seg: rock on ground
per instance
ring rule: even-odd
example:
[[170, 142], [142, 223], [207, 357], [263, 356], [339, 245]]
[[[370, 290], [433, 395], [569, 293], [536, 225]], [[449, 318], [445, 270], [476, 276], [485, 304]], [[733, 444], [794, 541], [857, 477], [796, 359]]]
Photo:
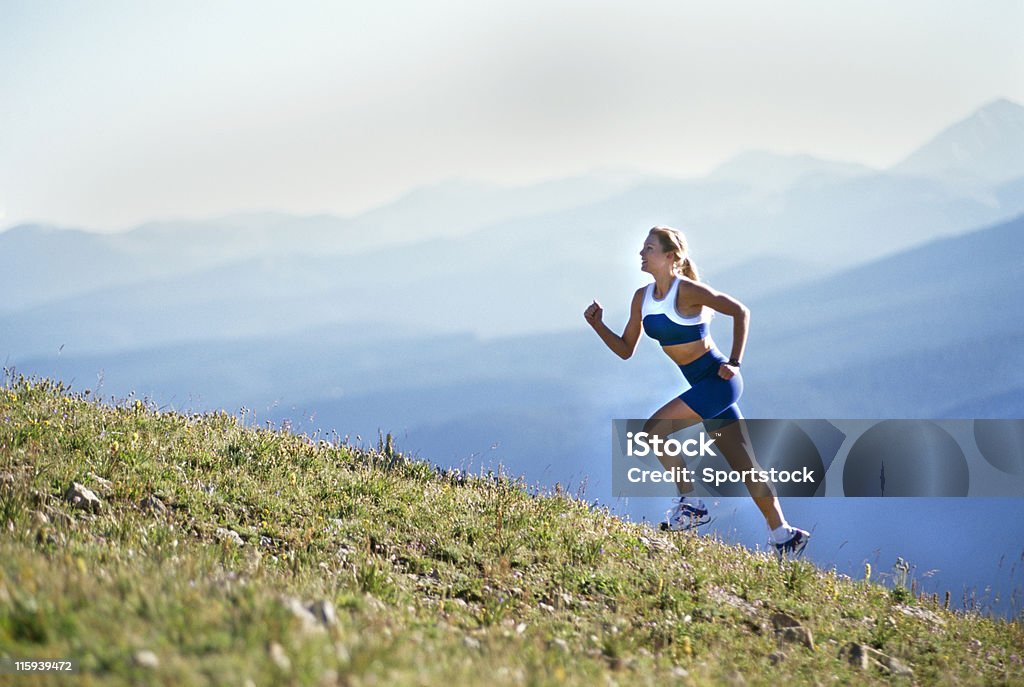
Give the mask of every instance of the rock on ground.
[[68, 489], [65, 494], [64, 498], [75, 508], [92, 512], [99, 512], [102, 506], [102, 503], [95, 493], [80, 483], [74, 482]]

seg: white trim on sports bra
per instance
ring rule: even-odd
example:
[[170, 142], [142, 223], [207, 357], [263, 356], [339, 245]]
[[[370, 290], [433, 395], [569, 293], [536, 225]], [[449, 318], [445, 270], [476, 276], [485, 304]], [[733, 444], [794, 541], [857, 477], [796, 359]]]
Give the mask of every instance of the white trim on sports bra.
[[713, 310], [703, 305], [699, 315], [693, 316], [685, 316], [677, 312], [676, 304], [679, 279], [675, 278], [672, 285], [664, 298], [660, 300], [654, 298], [655, 283], [649, 284], [645, 291], [642, 307], [642, 317], [655, 314], [664, 314], [672, 321], [681, 325], [697, 325], [710, 322], [714, 315]]

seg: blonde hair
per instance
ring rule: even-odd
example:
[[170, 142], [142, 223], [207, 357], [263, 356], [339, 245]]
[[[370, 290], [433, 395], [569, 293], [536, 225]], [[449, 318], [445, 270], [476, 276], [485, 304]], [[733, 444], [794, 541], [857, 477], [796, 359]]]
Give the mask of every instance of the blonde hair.
[[689, 256], [688, 246], [685, 236], [679, 230], [666, 226], [655, 226], [648, 233], [657, 237], [663, 251], [673, 254], [675, 258], [674, 265], [674, 271], [695, 281], [699, 281], [699, 273], [696, 266]]

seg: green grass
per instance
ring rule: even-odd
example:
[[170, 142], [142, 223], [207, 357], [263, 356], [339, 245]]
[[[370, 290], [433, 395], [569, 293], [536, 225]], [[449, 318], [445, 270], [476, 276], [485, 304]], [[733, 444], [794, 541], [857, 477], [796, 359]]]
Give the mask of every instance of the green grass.
[[[167, 414], [138, 399], [107, 405], [48, 380], [9, 379], [0, 393], [0, 656], [75, 659], [81, 669], [73, 684], [587, 685], [722, 684], [743, 677], [748, 684], [888, 684], [895, 679], [873, 669], [863, 673], [839, 659], [839, 648], [850, 641], [871, 645], [913, 667], [915, 684], [1024, 684], [1024, 632], [1020, 624], [945, 610], [938, 604], [866, 582], [691, 535], [663, 533], [622, 520], [564, 493], [538, 494], [504, 475], [464, 475], [404, 457], [386, 441], [369, 451], [265, 428], [249, 428], [227, 412], [200, 415]], [[291, 596], [305, 603], [327, 599], [337, 608], [338, 623], [311, 631], [287, 606]], [[786, 612], [814, 632], [815, 650], [779, 642], [769, 622], [775, 612]], [[103, 500], [98, 513], [75, 510], [63, 496], [73, 481], [85, 484]], [[16, 684], [72, 684], [66, 676], [9, 677]], [[156, 654], [158, 667], [137, 665], [142, 650]], [[139, 502], [155, 495], [167, 510], [142, 509]]]

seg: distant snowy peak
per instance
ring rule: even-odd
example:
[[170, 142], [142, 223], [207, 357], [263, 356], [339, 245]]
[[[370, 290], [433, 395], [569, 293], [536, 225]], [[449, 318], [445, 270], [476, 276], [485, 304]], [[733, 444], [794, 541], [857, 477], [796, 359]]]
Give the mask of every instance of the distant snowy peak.
[[1001, 183], [1024, 175], [1024, 107], [1007, 99], [998, 99], [986, 105], [965, 119], [948, 127], [892, 168], [891, 172], [904, 175], [923, 176], [954, 181], [976, 181], [991, 184]]
[[713, 170], [708, 177], [712, 180], [737, 182], [748, 186], [755, 190], [781, 192], [799, 183], [812, 181], [816, 178], [825, 179], [843, 179], [873, 173], [873, 169], [859, 164], [821, 159], [805, 154], [780, 154], [767, 151], [747, 151], [733, 157]]

